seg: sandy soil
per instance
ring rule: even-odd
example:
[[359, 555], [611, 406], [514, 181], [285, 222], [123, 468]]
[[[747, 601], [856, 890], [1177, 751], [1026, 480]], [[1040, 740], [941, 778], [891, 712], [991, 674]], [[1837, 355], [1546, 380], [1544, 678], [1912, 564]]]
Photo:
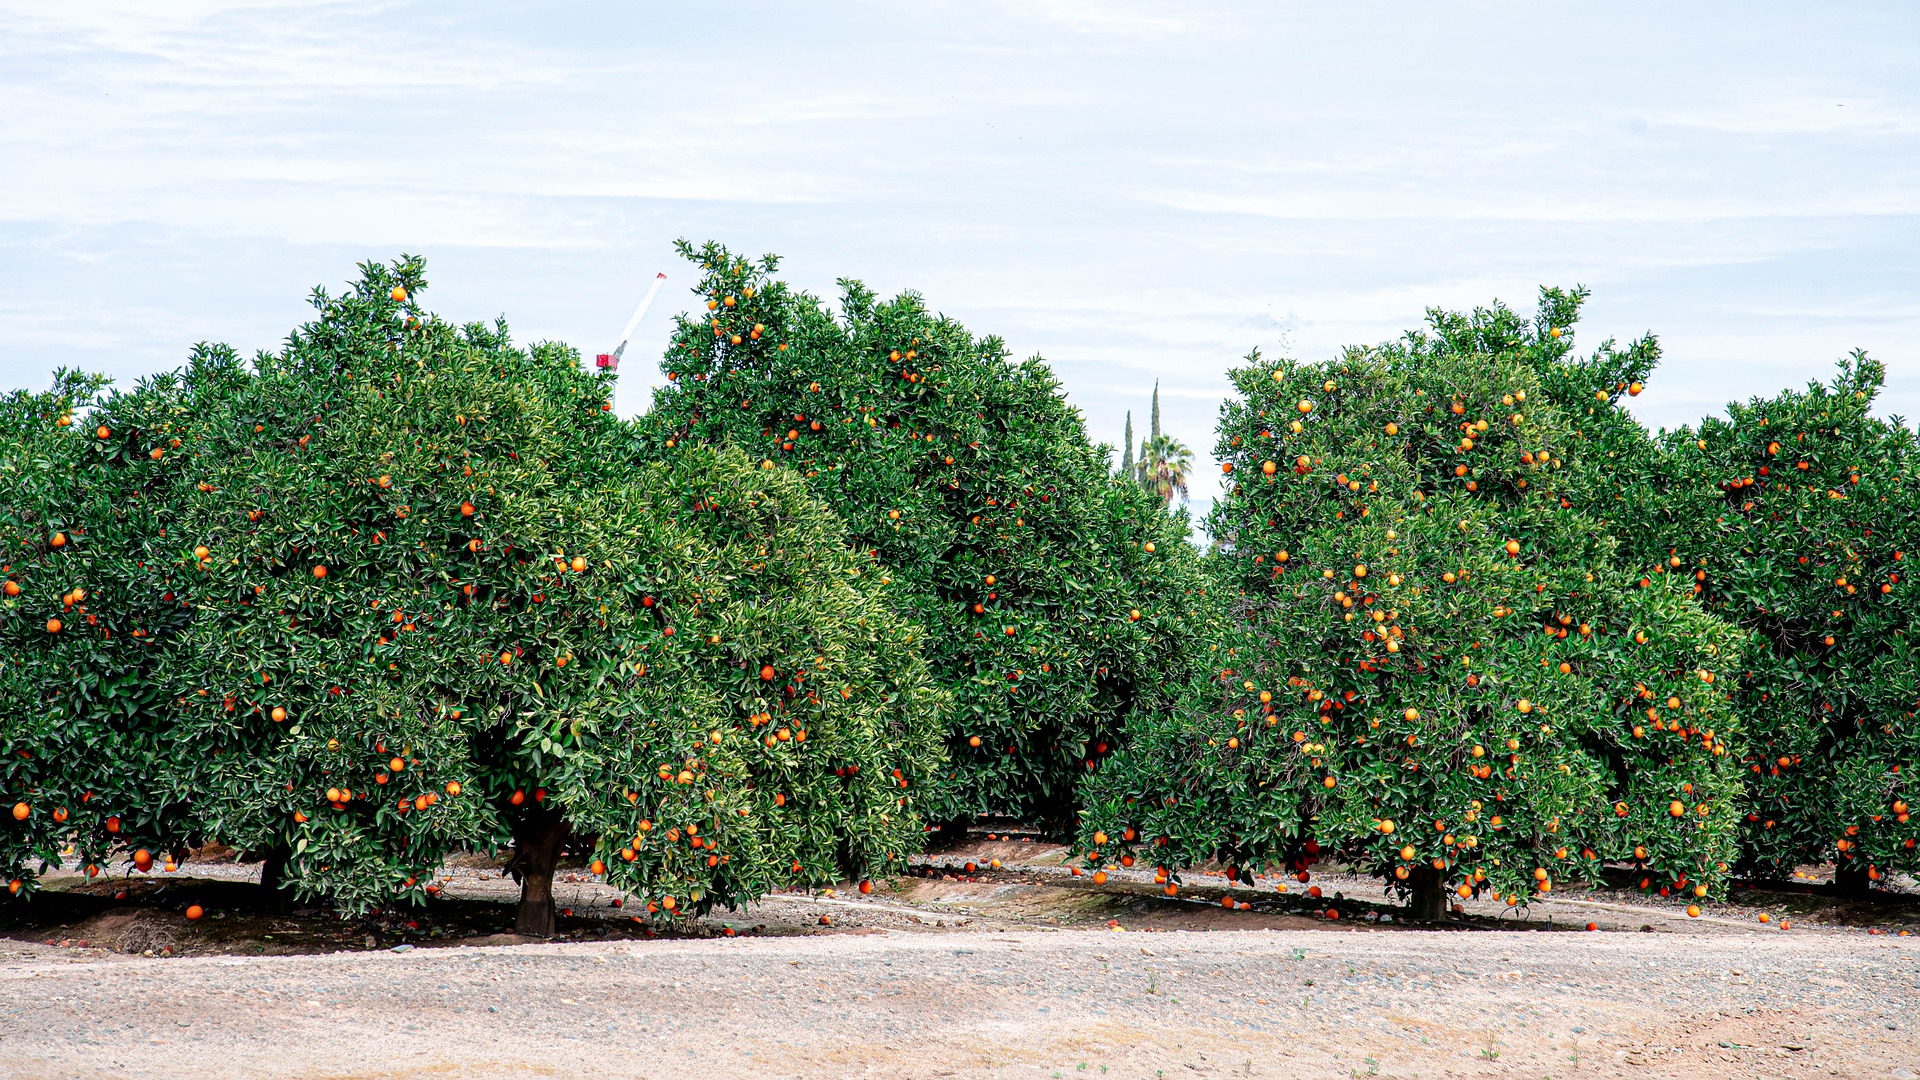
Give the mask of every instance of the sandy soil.
[[1500, 935], [1281, 931], [1131, 933], [1033, 930], [958, 934], [891, 932], [777, 938], [620, 942], [153, 961], [22, 944], [0, 945], [0, 1062], [12, 1077], [241, 1077], [750, 1076], [951, 1077], [1169, 1076], [1888, 1077], [1920, 1073], [1920, 952], [1910, 939], [1809, 936]]
[[[929, 857], [919, 875], [880, 884], [873, 895], [782, 895], [655, 940], [612, 902], [620, 896], [579, 873], [560, 885], [570, 943], [522, 943], [502, 933], [512, 886], [481, 860], [448, 868], [446, 898], [425, 912], [406, 910], [354, 921], [248, 911], [250, 867], [190, 864], [170, 880], [61, 882], [70, 894], [37, 898], [38, 924], [16, 923], [0, 943], [0, 1077], [418, 1077], [579, 1076], [1118, 1077], [1816, 1077], [1920, 1078], [1920, 939], [1898, 935], [1917, 919], [1910, 899], [1836, 905], [1800, 883], [1742, 892], [1693, 920], [1672, 903], [1613, 893], [1566, 895], [1523, 916], [1486, 907], [1442, 931], [1394, 922], [1376, 883], [1316, 874], [1322, 897], [1272, 878], [1244, 890], [1199, 874], [1171, 901], [1143, 874], [1116, 874], [1102, 889], [1061, 869], [1059, 848], [1015, 840], [978, 841]], [[189, 925], [177, 912], [188, 901], [208, 903], [211, 917]]]

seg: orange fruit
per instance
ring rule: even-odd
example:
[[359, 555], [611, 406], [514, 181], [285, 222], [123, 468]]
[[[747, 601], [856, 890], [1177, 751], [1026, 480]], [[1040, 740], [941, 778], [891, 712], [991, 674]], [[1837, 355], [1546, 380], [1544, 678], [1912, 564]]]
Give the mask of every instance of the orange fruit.
[[199, 905], [195, 904], [187, 907], [185, 911], [185, 917], [189, 920], [198, 920], [202, 918], [204, 914], [203, 908]]

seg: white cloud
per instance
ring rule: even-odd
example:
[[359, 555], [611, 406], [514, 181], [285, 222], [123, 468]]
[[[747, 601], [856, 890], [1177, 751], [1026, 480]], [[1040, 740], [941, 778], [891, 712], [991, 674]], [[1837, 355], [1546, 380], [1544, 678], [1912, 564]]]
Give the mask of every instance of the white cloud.
[[[1668, 359], [1637, 407], [1664, 420], [1694, 417], [1701, 404], [1823, 375], [1846, 348], [1866, 345], [1892, 367], [1886, 411], [1920, 415], [1920, 82], [1920, 14], [1894, 3], [1820, 12], [1783, 4], [1547, 10], [1519, 3], [1431, 6], [1139, 3], [738, 5], [723, 12], [653, 2], [549, 8], [395, 3], [0, 3], [0, 381], [37, 384], [54, 363], [86, 361], [127, 375], [177, 362], [198, 337], [269, 347], [302, 315], [305, 287], [348, 277], [354, 260], [417, 250], [431, 259], [434, 303], [465, 319], [507, 313], [521, 334], [602, 345], [680, 235], [784, 253], [794, 279], [830, 298], [838, 275], [923, 293], [934, 307], [1054, 362], [1097, 437], [1113, 443], [1159, 379], [1167, 425], [1205, 457], [1226, 372], [1252, 347], [1314, 359], [1418, 325], [1427, 306], [1469, 307], [1499, 298], [1528, 311], [1539, 283], [1594, 285], [1582, 342], [1660, 332]], [[677, 277], [629, 355], [620, 408], [643, 407], [655, 350], [684, 283]], [[1214, 478], [1201, 467], [1194, 496], [1210, 498]]]

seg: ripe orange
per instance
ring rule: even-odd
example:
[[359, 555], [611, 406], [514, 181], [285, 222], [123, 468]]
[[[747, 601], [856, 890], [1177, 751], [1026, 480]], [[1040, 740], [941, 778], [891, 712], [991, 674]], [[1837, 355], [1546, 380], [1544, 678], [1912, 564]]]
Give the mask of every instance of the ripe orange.
[[54, 532], [49, 539], [50, 546], [57, 549], [65, 546], [68, 539], [64, 532]]
[[327, 568], [323, 565], [317, 565], [312, 568], [312, 575], [317, 579], [324, 579], [327, 575]]
[[12, 810], [13, 818], [18, 821], [23, 821], [27, 819], [31, 812], [31, 808], [28, 803], [23, 801], [15, 804]]
[[47, 632], [52, 633], [59, 633], [63, 627], [61, 620], [56, 617], [48, 619], [45, 625]]
[[401, 286], [394, 286], [390, 292], [391, 299], [396, 302], [405, 302], [407, 298], [407, 290]]
[[185, 911], [185, 917], [189, 920], [198, 920], [202, 918], [204, 914], [203, 908], [199, 905], [195, 904], [187, 907]]
[[462, 788], [461, 784], [457, 781], [450, 781], [445, 786], [445, 790], [448, 795], [457, 797], [461, 794]]

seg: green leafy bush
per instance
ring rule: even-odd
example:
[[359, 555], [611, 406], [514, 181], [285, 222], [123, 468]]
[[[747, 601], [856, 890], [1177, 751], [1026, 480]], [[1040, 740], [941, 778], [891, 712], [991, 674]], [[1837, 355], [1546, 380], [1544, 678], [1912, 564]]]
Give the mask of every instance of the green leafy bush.
[[1550, 312], [1534, 327], [1497, 308], [1457, 317], [1435, 312], [1429, 332], [1317, 366], [1253, 358], [1233, 375], [1238, 394], [1223, 407], [1217, 451], [1232, 483], [1211, 517], [1221, 587], [1236, 590], [1208, 683], [1183, 708], [1136, 719], [1121, 759], [1092, 781], [1081, 845], [1097, 858], [1142, 853], [1169, 872], [1217, 858], [1237, 870], [1282, 862], [1303, 873], [1313, 856], [1334, 851], [1413, 897], [1418, 915], [1439, 915], [1443, 889], [1495, 892], [1517, 905], [1557, 880], [1593, 878], [1608, 861], [1633, 862], [1645, 887], [1706, 893], [1721, 887], [1734, 853], [1739, 735], [1720, 677], [1737, 668], [1741, 635], [1704, 614], [1686, 591], [1620, 571], [1610, 536], [1563, 500], [1560, 478], [1577, 474], [1575, 420], [1551, 402], [1539, 373], [1565, 354]]
[[1076, 783], [1112, 751], [1123, 718], [1164, 701], [1165, 684], [1191, 660], [1202, 586], [1183, 518], [1168, 515], [1136, 484], [1116, 480], [1049, 370], [1037, 360], [1009, 363], [1003, 343], [933, 313], [912, 293], [884, 302], [856, 282], [843, 281], [838, 314], [774, 277], [777, 259], [749, 262], [712, 243], [697, 251], [682, 243], [681, 252], [699, 266], [705, 310], [680, 318], [664, 366], [668, 380], [643, 423], [642, 456], [668, 459], [701, 444], [730, 444], [797, 472], [845, 521], [856, 555], [888, 573], [910, 619], [927, 628], [929, 667], [956, 704], [946, 739], [951, 769], [921, 805], [934, 820], [1001, 814], [1048, 824], [1072, 820]]
[[[187, 619], [173, 597], [142, 588], [141, 562], [161, 527], [149, 508], [152, 491], [165, 488], [170, 451], [164, 444], [91, 415], [105, 383], [96, 377], [61, 370], [46, 393], [16, 392], [0, 400], [0, 574], [0, 796], [9, 816], [0, 819], [0, 874], [12, 892], [31, 891], [42, 869], [65, 858], [97, 873], [117, 859], [136, 859], [143, 869], [182, 851], [191, 834], [187, 792], [170, 784], [167, 702], [155, 683], [156, 642]], [[133, 396], [153, 398], [150, 386]]]
[[1884, 379], [1884, 366], [1858, 353], [1842, 362], [1832, 382], [1729, 405], [1726, 419], [1710, 418], [1660, 438], [1637, 484], [1655, 492], [1666, 513], [1619, 520], [1622, 543], [1655, 573], [1689, 577], [1711, 611], [1753, 634], [1736, 700], [1752, 745], [1744, 761], [1748, 791], [1742, 855], [1754, 873], [1784, 875], [1803, 863], [1836, 862], [1842, 885], [1856, 890], [1891, 872], [1920, 870], [1920, 834], [1907, 811], [1920, 761], [1920, 657], [1915, 657], [1917, 599], [1909, 570], [1920, 544], [1920, 456], [1911, 427], [1869, 415]]
[[160, 635], [156, 680], [171, 704], [165, 785], [190, 794], [195, 825], [208, 837], [269, 855], [269, 878], [350, 911], [428, 892], [447, 852], [514, 840], [523, 932], [552, 932], [551, 874], [562, 851], [592, 852], [612, 879], [636, 889], [656, 912], [693, 913], [754, 898], [777, 886], [837, 880], [895, 865], [918, 844], [921, 825], [904, 796], [936, 773], [943, 700], [926, 678], [918, 637], [845, 549], [839, 525], [796, 479], [709, 451], [633, 471], [620, 451], [631, 435], [607, 410], [608, 387], [564, 347], [513, 347], [503, 326], [449, 326], [417, 308], [421, 265], [366, 266], [361, 281], [338, 298], [315, 294], [318, 317], [248, 369], [229, 349], [201, 348], [169, 392], [106, 400], [97, 415], [167, 448], [166, 486], [148, 508], [162, 525], [131, 587], [185, 605], [192, 618]]

